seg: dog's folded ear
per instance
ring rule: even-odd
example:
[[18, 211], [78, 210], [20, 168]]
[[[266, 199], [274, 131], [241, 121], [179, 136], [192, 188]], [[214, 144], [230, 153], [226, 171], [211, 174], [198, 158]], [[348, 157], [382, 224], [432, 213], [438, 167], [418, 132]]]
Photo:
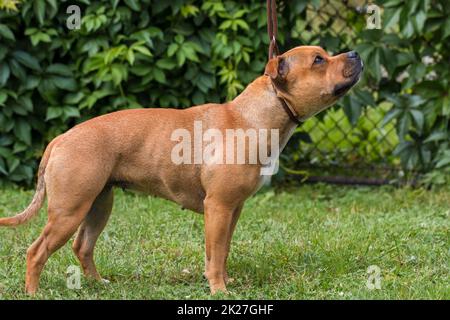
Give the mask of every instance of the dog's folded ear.
[[285, 78], [288, 72], [288, 64], [285, 58], [281, 56], [277, 56], [277, 57], [270, 59], [266, 66], [265, 71], [265, 75], [271, 76], [270, 77], [274, 80], [280, 80]]

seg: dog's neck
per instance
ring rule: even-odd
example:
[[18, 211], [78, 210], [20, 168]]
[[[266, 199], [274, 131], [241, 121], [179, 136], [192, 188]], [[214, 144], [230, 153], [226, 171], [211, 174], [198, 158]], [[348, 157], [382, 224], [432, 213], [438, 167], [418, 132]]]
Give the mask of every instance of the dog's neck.
[[276, 94], [268, 76], [260, 76], [246, 87], [243, 92], [232, 101], [233, 109], [240, 113], [240, 116], [254, 128], [277, 129], [279, 130], [280, 144], [282, 150], [297, 126], [290, 118], [284, 109], [280, 100]]

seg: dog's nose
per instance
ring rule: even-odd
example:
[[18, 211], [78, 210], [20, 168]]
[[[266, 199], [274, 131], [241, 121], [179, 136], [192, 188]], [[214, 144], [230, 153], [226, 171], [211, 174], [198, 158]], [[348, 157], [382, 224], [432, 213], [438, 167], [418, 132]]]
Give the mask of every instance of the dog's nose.
[[350, 59], [359, 59], [359, 54], [355, 51], [351, 51], [347, 53], [347, 57]]

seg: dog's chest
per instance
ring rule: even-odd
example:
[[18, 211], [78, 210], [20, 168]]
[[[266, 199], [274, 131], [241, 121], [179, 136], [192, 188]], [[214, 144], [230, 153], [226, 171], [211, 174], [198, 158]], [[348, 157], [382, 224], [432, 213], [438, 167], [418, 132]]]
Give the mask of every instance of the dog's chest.
[[287, 143], [297, 127], [293, 125], [287, 129], [285, 132], [281, 133], [279, 137], [279, 148], [278, 153], [271, 156], [272, 160], [271, 161], [272, 166], [266, 166], [261, 168], [261, 174], [256, 188], [255, 193], [264, 186], [269, 186], [273, 175], [277, 174], [279, 169], [279, 156], [285, 147]]
[[257, 189], [256, 187], [255, 193], [259, 190], [264, 186], [266, 186], [270, 185], [270, 183], [272, 176], [270, 175], [261, 175], [258, 182]]

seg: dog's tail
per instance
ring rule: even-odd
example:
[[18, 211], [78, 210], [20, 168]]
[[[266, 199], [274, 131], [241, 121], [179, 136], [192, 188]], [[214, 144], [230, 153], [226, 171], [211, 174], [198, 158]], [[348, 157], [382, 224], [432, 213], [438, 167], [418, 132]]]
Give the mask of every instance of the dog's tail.
[[45, 200], [46, 190], [45, 184], [44, 175], [48, 160], [49, 159], [53, 143], [56, 140], [54, 140], [49, 144], [44, 153], [38, 169], [37, 186], [36, 191], [33, 198], [31, 202], [25, 210], [17, 215], [12, 217], [0, 218], [0, 226], [7, 226], [12, 227], [20, 225], [28, 221], [32, 218], [38, 213], [40, 208], [42, 207]]

